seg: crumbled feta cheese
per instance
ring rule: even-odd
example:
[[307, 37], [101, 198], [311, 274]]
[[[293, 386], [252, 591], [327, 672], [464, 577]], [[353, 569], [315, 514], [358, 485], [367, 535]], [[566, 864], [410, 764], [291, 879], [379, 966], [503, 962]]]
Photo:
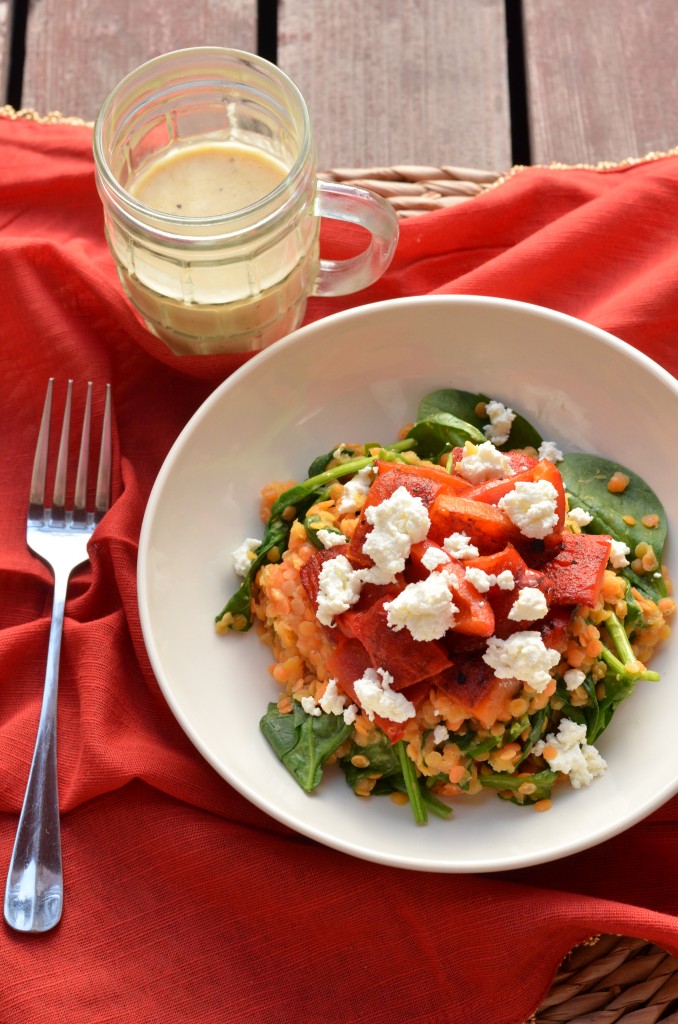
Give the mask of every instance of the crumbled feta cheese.
[[477, 484], [492, 479], [499, 479], [514, 475], [508, 456], [498, 450], [491, 441], [486, 441], [477, 446], [467, 442], [464, 449], [464, 455], [458, 464], [459, 474], [470, 483]]
[[486, 593], [492, 586], [496, 584], [497, 577], [493, 574], [489, 574], [480, 568], [470, 567], [466, 567], [465, 572], [466, 578], [479, 593]]
[[545, 459], [555, 463], [563, 460], [563, 453], [558, 448], [554, 442], [550, 441], [543, 441], [538, 448], [538, 457], [540, 460]]
[[486, 406], [486, 411], [491, 423], [482, 428], [487, 438], [498, 445], [504, 444], [508, 439], [511, 427], [516, 415], [512, 410], [501, 403], [496, 401], [489, 401]]
[[238, 548], [233, 551], [231, 557], [234, 570], [239, 576], [244, 578], [247, 574], [254, 558], [254, 554], [257, 548], [261, 545], [262, 541], [254, 538], [246, 538]]
[[339, 715], [344, 713], [346, 702], [346, 696], [337, 690], [337, 683], [335, 679], [330, 679], [323, 694], [318, 702], [321, 709], [328, 714]]
[[515, 581], [512, 572], [508, 569], [504, 570], [496, 575], [475, 567], [466, 567], [465, 571], [466, 579], [481, 593], [486, 593], [491, 587], [495, 585], [504, 590], [513, 590], [515, 586]]
[[496, 575], [495, 582], [499, 589], [512, 591], [515, 586], [515, 580], [512, 572], [508, 568]]
[[479, 549], [474, 545], [470, 543], [470, 538], [466, 533], [456, 532], [444, 539], [443, 546], [447, 553], [460, 560], [479, 557]]
[[373, 559], [377, 571], [361, 570], [363, 579], [382, 584], [393, 580], [397, 574], [403, 571], [412, 545], [425, 539], [431, 526], [428, 512], [420, 497], [414, 496], [404, 487], [400, 485], [390, 497], [377, 505], [370, 506], [365, 513], [366, 520], [374, 528], [367, 534], [362, 551]]
[[[586, 725], [576, 723], [569, 719], [562, 719], [559, 725], [557, 734], [548, 734], [544, 740], [539, 740], [533, 748], [533, 753], [538, 756], [544, 756], [551, 769], [568, 775], [573, 788], [578, 789], [591, 783], [593, 779], [603, 774], [607, 766], [599, 751], [593, 746], [586, 743]], [[547, 757], [544, 752], [549, 747], [556, 751], [555, 756]]]
[[354, 684], [356, 695], [369, 720], [373, 722], [375, 714], [390, 721], [397, 722], [402, 722], [414, 717], [416, 710], [413, 704], [401, 693], [392, 690], [393, 677], [386, 671], [380, 668], [376, 670], [369, 668], [360, 679], [356, 680]]
[[548, 610], [548, 604], [542, 591], [533, 587], [525, 587], [519, 590], [518, 595], [508, 614], [509, 619], [515, 621], [530, 621], [539, 619], [544, 617]]
[[340, 514], [357, 511], [362, 505], [374, 479], [374, 467], [370, 465], [362, 469], [345, 484], [337, 509]]
[[504, 510], [523, 535], [531, 538], [542, 539], [552, 532], [558, 521], [557, 508], [558, 494], [555, 487], [546, 479], [536, 481], [519, 481], [514, 488], [499, 500], [498, 506]]
[[630, 547], [623, 542], [612, 539], [611, 548], [609, 557], [609, 561], [613, 568], [623, 568], [629, 564], [628, 560], [626, 557], [630, 552]]
[[568, 517], [578, 526], [582, 528], [589, 524], [592, 520], [592, 516], [585, 510], [579, 507], [574, 507], [568, 510]]
[[431, 573], [426, 579], [408, 585], [391, 601], [384, 604], [387, 615], [388, 626], [395, 631], [407, 628], [415, 640], [427, 641], [441, 638], [454, 623], [454, 615], [458, 610], [454, 604], [446, 575], [442, 573]]
[[343, 453], [346, 446], [342, 443], [333, 451], [332, 456], [333, 459], [339, 461], [341, 458]]
[[563, 680], [568, 691], [572, 691], [578, 688], [584, 681], [586, 677], [585, 673], [578, 669], [573, 668], [565, 672], [563, 676]]
[[433, 739], [436, 746], [448, 740], [449, 736], [449, 732], [445, 725], [439, 724], [433, 729]]
[[450, 557], [446, 552], [434, 547], [427, 549], [421, 559], [422, 565], [432, 573], [437, 567], [450, 561]]
[[358, 601], [362, 584], [362, 580], [359, 573], [353, 570], [351, 564], [345, 556], [340, 555], [324, 562], [318, 577], [319, 590], [317, 597], [318, 608], [317, 617], [322, 624], [334, 627], [333, 618]]
[[325, 549], [327, 550], [337, 546], [341, 546], [348, 543], [348, 538], [341, 533], [324, 529], [317, 530], [317, 536]]
[[317, 717], [322, 714], [321, 708], [317, 704], [313, 696], [303, 696], [300, 702], [303, 709], [306, 713], [312, 716]]
[[357, 705], [352, 704], [344, 710], [343, 714], [344, 724], [350, 725], [354, 723], [356, 719], [358, 711]]
[[490, 637], [483, 659], [494, 671], [497, 679], [506, 679], [513, 678], [529, 684], [536, 692], [541, 693], [551, 681], [550, 670], [560, 661], [560, 653], [545, 646], [538, 631], [520, 631], [503, 640], [497, 637]]

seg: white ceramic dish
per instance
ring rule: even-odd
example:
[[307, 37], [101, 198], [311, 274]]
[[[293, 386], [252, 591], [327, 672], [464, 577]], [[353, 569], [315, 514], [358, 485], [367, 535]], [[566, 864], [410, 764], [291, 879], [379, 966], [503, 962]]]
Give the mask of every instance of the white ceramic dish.
[[[141, 622], [152, 665], [168, 703], [195, 746], [224, 778], [261, 809], [303, 834], [354, 856], [398, 867], [443, 872], [497, 871], [549, 861], [595, 845], [636, 823], [678, 791], [678, 755], [674, 724], [678, 716], [678, 668], [671, 639], [651, 665], [662, 673], [661, 684], [642, 683], [597, 744], [608, 763], [608, 772], [583, 791], [562, 788], [547, 815], [506, 803], [489, 794], [456, 807], [452, 821], [433, 818], [425, 828], [415, 826], [408, 807], [397, 807], [387, 798], [357, 799], [338, 772], [329, 771], [316, 793], [306, 796], [276, 759], [259, 730], [259, 719], [278, 691], [267, 671], [268, 654], [254, 633], [217, 637], [212, 622], [238, 582], [230, 566], [230, 552], [247, 536], [262, 536], [257, 504], [261, 485], [272, 479], [303, 478], [311, 458], [341, 442], [364, 436], [389, 442], [414, 417], [419, 398], [431, 389], [450, 386], [488, 393], [521, 411], [564, 450], [595, 451], [640, 471], [661, 498], [677, 531], [678, 451], [666, 427], [678, 418], [678, 384], [669, 374], [625, 344], [598, 329], [546, 309], [494, 298], [441, 296], [389, 301], [348, 311], [302, 329], [255, 358], [219, 387], [193, 417], [167, 456], [150, 497], [141, 534], [138, 581]], [[674, 543], [667, 562], [674, 578], [678, 578]]]

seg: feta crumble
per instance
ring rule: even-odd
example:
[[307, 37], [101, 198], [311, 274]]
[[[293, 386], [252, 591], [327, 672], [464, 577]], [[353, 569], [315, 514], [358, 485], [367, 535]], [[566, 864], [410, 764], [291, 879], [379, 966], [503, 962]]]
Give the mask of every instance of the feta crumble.
[[508, 440], [512, 424], [517, 415], [514, 412], [503, 404], [497, 401], [489, 401], [486, 406], [486, 412], [491, 422], [483, 427], [483, 431], [488, 439], [498, 445], [504, 444]]
[[496, 575], [475, 567], [466, 567], [465, 571], [466, 579], [481, 593], [486, 593], [491, 587], [495, 585], [504, 590], [513, 590], [515, 586], [515, 582], [513, 574], [509, 569], [504, 570]]
[[302, 697], [300, 702], [303, 709], [306, 713], [314, 717], [318, 717], [323, 713], [337, 716], [342, 715], [346, 725], [353, 724], [357, 716], [358, 709], [355, 703], [346, 708], [346, 696], [337, 690], [337, 683], [335, 679], [330, 679], [324, 692], [319, 701], [310, 695]]
[[343, 715], [344, 723], [347, 725], [351, 725], [355, 722], [358, 712], [357, 705], [352, 704], [344, 710]]
[[445, 574], [441, 573], [431, 573], [426, 579], [408, 585], [391, 601], [384, 604], [387, 615], [388, 626], [396, 632], [406, 627], [415, 640], [424, 641], [436, 640], [444, 636], [448, 628], [454, 626], [454, 616], [458, 609], [454, 604]]
[[403, 572], [412, 544], [425, 540], [430, 527], [429, 514], [421, 498], [414, 496], [404, 487], [400, 485], [389, 498], [377, 505], [370, 506], [365, 513], [366, 520], [374, 528], [367, 534], [362, 551], [373, 559], [376, 569], [360, 570], [362, 579], [381, 584], [393, 581], [398, 573]]
[[303, 709], [306, 713], [312, 716], [319, 717], [322, 713], [321, 709], [316, 702], [315, 698], [312, 696], [303, 696], [300, 702]]
[[330, 679], [318, 703], [324, 713], [338, 715], [343, 714], [346, 703], [346, 699], [345, 695], [339, 692], [337, 687], [337, 683], [335, 679]]
[[465, 577], [479, 593], [486, 593], [492, 586], [496, 584], [496, 575], [490, 574], [479, 568], [471, 567], [466, 567], [465, 572]]
[[460, 560], [479, 557], [479, 548], [471, 543], [471, 539], [467, 534], [460, 532], [455, 532], [443, 540], [443, 549], [450, 555]]
[[542, 591], [537, 588], [525, 587], [519, 590], [518, 595], [508, 614], [509, 619], [515, 621], [530, 621], [542, 618], [547, 614], [548, 606], [546, 599]]
[[434, 744], [438, 745], [448, 740], [449, 736], [449, 732], [446, 726], [442, 724], [438, 724], [433, 731], [433, 736]]
[[422, 566], [431, 572], [435, 570], [437, 567], [450, 561], [450, 557], [445, 551], [432, 547], [427, 549], [421, 559]]
[[568, 691], [572, 691], [578, 688], [586, 679], [586, 675], [582, 670], [572, 668], [565, 672], [563, 676], [563, 680]]
[[393, 677], [386, 670], [368, 668], [360, 679], [356, 680], [354, 686], [356, 694], [365, 713], [370, 721], [374, 720], [375, 714], [390, 721], [399, 723], [414, 717], [416, 710], [413, 704], [401, 693], [392, 690]]
[[[533, 748], [533, 754], [543, 756], [553, 771], [560, 772], [568, 775], [572, 788], [577, 789], [589, 785], [594, 779], [605, 772], [607, 765], [597, 749], [593, 746], [586, 743], [586, 726], [565, 718], [559, 724], [557, 734], [548, 734], [544, 740], [539, 740]], [[549, 747], [553, 748], [556, 755], [549, 757], [543, 752]]]
[[371, 465], [361, 470], [345, 484], [337, 509], [340, 514], [357, 511], [362, 505], [374, 479], [375, 468]]
[[348, 543], [348, 538], [342, 534], [342, 533], [325, 529], [319, 529], [316, 534], [318, 538], [323, 545], [324, 549], [328, 550]]
[[488, 640], [483, 659], [494, 671], [497, 679], [515, 679], [527, 683], [538, 693], [543, 692], [551, 680], [550, 671], [560, 660], [560, 653], [545, 646], [538, 631], [519, 631], [504, 640], [494, 636]]
[[611, 548], [609, 558], [609, 562], [613, 568], [623, 568], [629, 564], [628, 560], [626, 556], [630, 553], [630, 547], [622, 541], [618, 541], [613, 539], [611, 543]]
[[254, 538], [246, 538], [232, 553], [231, 557], [233, 567], [238, 576], [244, 578], [247, 574], [254, 559], [256, 549], [261, 545], [262, 541]]
[[511, 570], [507, 569], [496, 575], [495, 581], [499, 589], [512, 591], [515, 586], [515, 579]]
[[578, 526], [582, 528], [589, 524], [592, 520], [592, 516], [588, 512], [581, 508], [576, 506], [568, 510], [568, 518]]
[[555, 463], [563, 460], [563, 452], [558, 448], [554, 442], [550, 441], [542, 441], [538, 449], [538, 459], [542, 460], [545, 459]]
[[359, 598], [362, 582], [360, 574], [354, 570], [347, 558], [343, 554], [324, 562], [318, 577], [317, 618], [323, 624], [334, 628], [333, 618], [357, 602]]
[[531, 538], [542, 539], [552, 532], [558, 521], [557, 508], [558, 494], [555, 487], [546, 479], [536, 481], [519, 481], [514, 488], [499, 500], [498, 506], [505, 511], [510, 519], [523, 535]]
[[459, 472], [464, 479], [473, 484], [477, 484], [492, 479], [499, 479], [514, 475], [508, 456], [498, 450], [492, 442], [488, 440], [476, 446], [469, 442], [465, 443], [464, 454], [458, 464]]

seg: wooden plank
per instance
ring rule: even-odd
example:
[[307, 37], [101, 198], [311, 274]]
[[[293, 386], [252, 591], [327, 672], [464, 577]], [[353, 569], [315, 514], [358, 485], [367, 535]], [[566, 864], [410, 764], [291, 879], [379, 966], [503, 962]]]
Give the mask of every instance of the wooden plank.
[[452, 164], [500, 170], [510, 167], [511, 151], [504, 0], [375, 0], [357, 5], [353, 0], [281, 0], [279, 5], [278, 62], [304, 94], [312, 116], [320, 167], [361, 167], [386, 164]]
[[37, 0], [32, 0], [29, 11], [22, 105], [44, 113], [55, 111], [92, 120], [109, 92], [124, 75], [152, 57], [180, 48], [207, 45], [226, 46], [256, 52], [256, 0], [202, 0], [198, 3], [188, 3], [184, 0], [149, 0], [141, 4], [135, 0]]
[[620, 160], [670, 148], [678, 145], [678, 106], [675, 101], [676, 57], [678, 50], [678, 23], [675, 0], [654, 0], [642, 3], [632, 0], [523, 0], [527, 87], [532, 163], [591, 163]]
[[0, 105], [4, 105], [8, 100], [8, 85], [11, 27], [11, 4], [10, 0], [0, 0]]

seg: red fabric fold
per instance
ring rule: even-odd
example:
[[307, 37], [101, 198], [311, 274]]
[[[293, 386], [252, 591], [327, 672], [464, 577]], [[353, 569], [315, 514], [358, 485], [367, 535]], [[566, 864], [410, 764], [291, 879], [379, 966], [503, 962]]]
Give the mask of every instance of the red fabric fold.
[[[2, 366], [0, 501], [0, 865], [9, 861], [38, 718], [51, 600], [50, 574], [26, 549], [24, 531], [28, 476], [47, 376], [113, 384], [115, 505], [99, 529], [91, 565], [76, 578], [70, 591], [60, 673], [59, 774], [66, 883], [65, 915], [57, 930], [43, 937], [18, 936], [3, 925], [0, 938], [0, 1020], [83, 1022], [311, 1022], [522, 1024], [548, 990], [559, 961], [574, 943], [598, 932], [646, 937], [678, 956], [678, 798], [620, 837], [563, 861], [497, 876], [451, 876], [411, 873], [357, 861], [296, 835], [245, 801], [200, 758], [172, 716], [153, 676], [143, 644], [136, 601], [136, 548], [146, 500], [166, 453], [188, 419], [214, 387], [249, 356], [174, 357], [141, 326], [125, 301], [103, 235], [102, 211], [94, 184], [90, 130], [0, 118], [0, 349]], [[678, 157], [671, 156], [604, 171], [525, 168], [472, 202], [405, 221], [393, 266], [375, 287], [344, 299], [311, 300], [307, 322], [365, 301], [437, 291], [502, 296], [543, 304], [608, 329], [678, 373]], [[359, 248], [359, 234], [327, 224], [322, 232], [325, 254], [339, 256]]]

